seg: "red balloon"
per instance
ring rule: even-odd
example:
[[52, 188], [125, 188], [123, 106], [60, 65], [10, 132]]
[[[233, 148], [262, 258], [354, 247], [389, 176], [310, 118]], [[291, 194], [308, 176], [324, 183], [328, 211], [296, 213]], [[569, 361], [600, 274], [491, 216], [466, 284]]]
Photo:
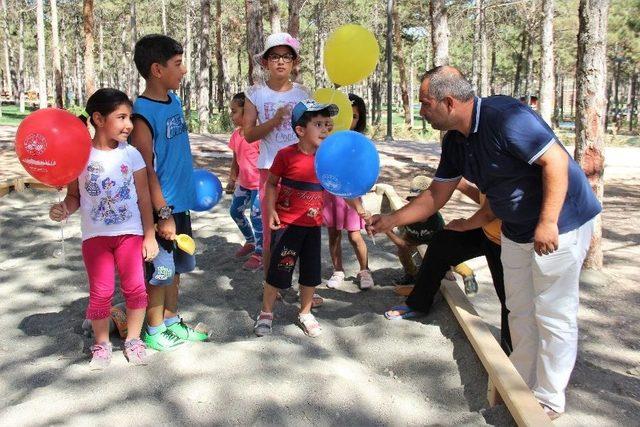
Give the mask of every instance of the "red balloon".
[[28, 115], [20, 124], [17, 131], [15, 142], [16, 153], [21, 163], [28, 173], [42, 183], [58, 188], [62, 187], [77, 178], [88, 162], [91, 148], [91, 137], [85, 124], [79, 118], [64, 110], [55, 108], [47, 108], [38, 110]]

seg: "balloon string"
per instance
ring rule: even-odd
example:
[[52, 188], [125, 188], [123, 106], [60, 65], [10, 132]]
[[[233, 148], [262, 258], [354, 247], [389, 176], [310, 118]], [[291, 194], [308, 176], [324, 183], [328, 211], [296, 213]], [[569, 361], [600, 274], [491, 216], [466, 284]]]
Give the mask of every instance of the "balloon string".
[[[63, 221], [60, 221], [59, 225], [60, 225], [61, 247], [62, 262], [64, 263], [66, 262], [65, 247], [64, 226]], [[62, 203], [61, 196], [61, 190], [59, 190], [58, 193], [58, 204]], [[66, 217], [64, 222], [68, 222], [68, 217], [67, 219]]]

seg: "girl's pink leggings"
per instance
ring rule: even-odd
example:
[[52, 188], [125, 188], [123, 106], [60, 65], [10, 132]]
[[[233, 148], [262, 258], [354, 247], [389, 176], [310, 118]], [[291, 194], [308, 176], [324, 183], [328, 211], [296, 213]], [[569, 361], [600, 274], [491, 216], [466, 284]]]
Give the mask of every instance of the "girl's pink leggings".
[[99, 236], [85, 240], [82, 244], [82, 253], [88, 277], [90, 290], [89, 303], [86, 313], [87, 319], [103, 319], [110, 316], [111, 304], [115, 288], [115, 269], [117, 268], [127, 309], [138, 309], [147, 307], [147, 296], [145, 286], [142, 253], [143, 236], [135, 235], [122, 235], [120, 236]]

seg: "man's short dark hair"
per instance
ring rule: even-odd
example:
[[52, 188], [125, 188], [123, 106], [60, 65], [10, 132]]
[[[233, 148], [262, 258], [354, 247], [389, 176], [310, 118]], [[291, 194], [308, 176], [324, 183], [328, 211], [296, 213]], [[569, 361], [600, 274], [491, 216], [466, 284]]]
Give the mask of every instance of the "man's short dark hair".
[[165, 65], [172, 57], [183, 53], [183, 48], [181, 44], [170, 37], [159, 34], [150, 34], [142, 37], [136, 43], [134, 51], [134, 60], [137, 70], [144, 79], [148, 79], [150, 76], [151, 65], [154, 63]]
[[302, 127], [306, 127], [309, 122], [314, 118], [320, 116], [327, 118], [331, 117], [331, 114], [328, 108], [318, 111], [305, 111], [300, 118], [293, 127], [294, 131], [297, 135], [295, 128], [298, 126]]
[[449, 96], [459, 101], [468, 101], [473, 98], [475, 94], [472, 86], [460, 71], [453, 67], [449, 66], [438, 66], [426, 72], [420, 81], [429, 80], [428, 95], [434, 98], [438, 101], [442, 101], [445, 97]]

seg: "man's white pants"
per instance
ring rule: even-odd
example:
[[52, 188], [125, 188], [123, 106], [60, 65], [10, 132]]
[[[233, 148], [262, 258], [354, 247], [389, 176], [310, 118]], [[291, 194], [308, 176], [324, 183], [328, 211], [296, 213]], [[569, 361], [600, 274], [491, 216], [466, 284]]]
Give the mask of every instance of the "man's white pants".
[[577, 317], [579, 302], [579, 274], [593, 234], [593, 219], [579, 228], [559, 236], [559, 249], [551, 254], [540, 256], [535, 253], [533, 243], [522, 244], [511, 241], [503, 235], [501, 258], [503, 264], [506, 298], [513, 349], [510, 359], [537, 399], [557, 412], [565, 412], [565, 390], [576, 360], [578, 336]]

